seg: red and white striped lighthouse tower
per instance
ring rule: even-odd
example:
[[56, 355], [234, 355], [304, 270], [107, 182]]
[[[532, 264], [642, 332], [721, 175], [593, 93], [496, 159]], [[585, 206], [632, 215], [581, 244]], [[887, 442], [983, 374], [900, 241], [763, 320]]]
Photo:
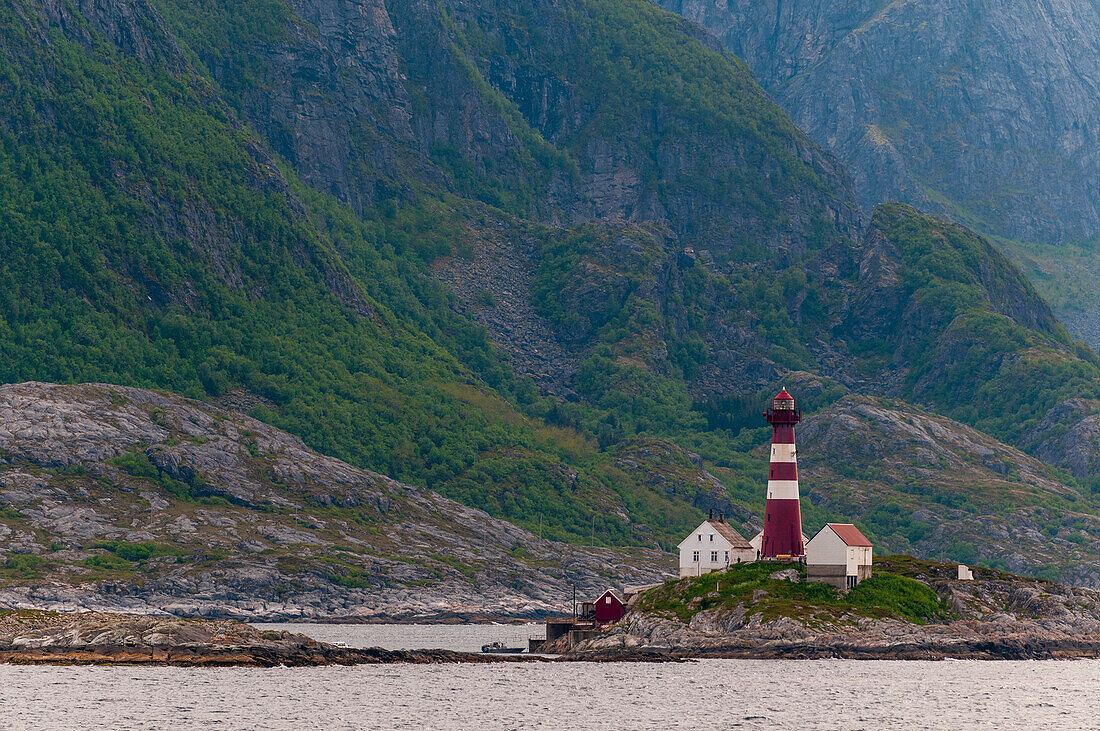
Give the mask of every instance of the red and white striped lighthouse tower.
[[805, 555], [802, 538], [799, 489], [797, 469], [794, 426], [801, 421], [801, 413], [791, 395], [784, 388], [772, 401], [771, 406], [765, 414], [767, 422], [773, 426], [773, 433], [764, 526], [761, 547], [761, 558], [773, 558], [779, 556], [801, 557]]

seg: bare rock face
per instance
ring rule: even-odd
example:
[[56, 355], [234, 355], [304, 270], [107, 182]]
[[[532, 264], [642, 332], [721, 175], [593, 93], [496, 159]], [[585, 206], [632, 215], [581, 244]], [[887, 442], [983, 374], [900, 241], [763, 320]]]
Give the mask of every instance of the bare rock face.
[[209, 620], [88, 612], [65, 614], [23, 610], [12, 612], [0, 612], [0, 662], [35, 664], [165, 665], [191, 667], [251, 666], [257, 667], [340, 665], [391, 663], [493, 662], [501, 658], [440, 650], [393, 651], [339, 647], [320, 642], [300, 634], [256, 629], [246, 624], [227, 620]]
[[1063, 465], [1077, 478], [1086, 479], [1095, 474], [1100, 462], [1100, 404], [1087, 399], [1070, 399], [1056, 406], [1049, 411], [1031, 435], [1032, 440], [1039, 444], [1036, 454], [1044, 460]]
[[296, 438], [253, 419], [175, 397], [144, 390], [101, 385], [70, 386], [32, 383], [0, 387], [0, 545], [7, 555], [0, 567], [0, 606], [72, 609], [86, 607], [195, 616], [229, 616], [276, 619], [535, 615], [564, 609], [575, 581], [583, 592], [596, 592], [609, 583], [642, 583], [660, 575], [672, 561], [652, 551], [630, 556], [609, 550], [577, 548], [544, 540], [475, 509], [312, 452]]
[[974, 217], [990, 230], [1009, 237], [1054, 243], [1086, 240], [1100, 231], [1100, 144], [1100, 12], [1090, 0], [1056, 3], [1015, 0], [967, 0], [890, 3], [856, 0], [832, 3], [664, 0], [659, 4], [707, 27], [753, 68], [761, 82], [812, 137], [836, 153], [851, 170], [864, 205], [902, 199], [932, 212]]

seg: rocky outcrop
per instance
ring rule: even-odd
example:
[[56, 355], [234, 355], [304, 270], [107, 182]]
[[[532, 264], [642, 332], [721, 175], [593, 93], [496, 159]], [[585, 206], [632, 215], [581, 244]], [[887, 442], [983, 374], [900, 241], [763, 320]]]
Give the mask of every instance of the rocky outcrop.
[[709, 28], [753, 68], [761, 82], [810, 135], [837, 154], [850, 169], [865, 206], [897, 198], [933, 212], [951, 215], [1013, 238], [1054, 242], [1087, 240], [1100, 230], [1100, 154], [1100, 16], [1094, 3], [1083, 0], [1062, 3], [978, 0], [889, 3], [855, 0], [840, 3], [662, 0], [661, 5]]
[[[953, 565], [920, 563], [913, 576], [934, 591], [951, 611], [951, 619], [920, 624], [903, 619], [814, 612], [812, 607], [804, 614], [781, 609], [778, 617], [756, 611], [755, 599], [735, 607], [701, 611], [686, 621], [659, 612], [635, 611], [604, 634], [575, 647], [569, 656], [577, 658], [623, 659], [635, 654], [675, 657], [907, 659], [1047, 659], [1100, 657], [1100, 592], [1027, 579], [978, 569], [975, 581], [956, 581]], [[890, 557], [875, 570], [895, 570], [912, 562], [903, 557]]]
[[1038, 445], [1035, 450], [1036, 456], [1053, 463], [1063, 465], [1078, 479], [1087, 480], [1100, 468], [1100, 403], [1091, 399], [1076, 398], [1062, 402], [1051, 409], [1029, 435], [1033, 443]]
[[310, 451], [298, 439], [251, 418], [152, 391], [99, 385], [65, 386], [30, 384], [0, 386], [0, 546], [5, 551], [0, 606], [19, 608], [96, 609], [170, 613], [182, 616], [229, 616], [271, 619], [535, 616], [565, 609], [575, 581], [583, 592], [598, 592], [608, 583], [645, 583], [672, 562], [665, 555], [646, 551], [630, 556], [609, 550], [580, 548], [545, 540], [479, 511]]
[[0, 612], [0, 662], [19, 664], [102, 665], [150, 665], [196, 667], [248, 666], [257, 667], [343, 665], [393, 663], [429, 664], [459, 662], [496, 662], [520, 659], [440, 650], [395, 651], [339, 647], [314, 640], [304, 635], [278, 631], [258, 630], [248, 625], [226, 620], [203, 620], [87, 612], [67, 614], [23, 610], [16, 612]]
[[494, 341], [507, 351], [516, 370], [532, 378], [541, 391], [571, 401], [579, 398], [571, 385], [582, 356], [576, 347], [560, 338], [551, 325], [533, 306], [532, 281], [538, 268], [538, 244], [534, 236], [503, 220], [487, 220], [469, 234], [474, 240], [469, 254], [441, 258], [432, 264], [432, 274], [453, 288], [462, 313], [487, 327]]

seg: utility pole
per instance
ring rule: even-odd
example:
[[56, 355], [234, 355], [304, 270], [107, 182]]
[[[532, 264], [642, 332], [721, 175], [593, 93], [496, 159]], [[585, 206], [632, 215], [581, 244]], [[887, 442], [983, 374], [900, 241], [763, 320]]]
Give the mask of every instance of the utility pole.
[[576, 588], [576, 584], [574, 581], [573, 586], [573, 607], [572, 612], [573, 616], [573, 620], [576, 621], [577, 615], [577, 605]]
[[592, 546], [595, 546], [594, 537], [594, 528], [595, 514], [593, 514], [591, 520], [591, 537], [590, 542]]

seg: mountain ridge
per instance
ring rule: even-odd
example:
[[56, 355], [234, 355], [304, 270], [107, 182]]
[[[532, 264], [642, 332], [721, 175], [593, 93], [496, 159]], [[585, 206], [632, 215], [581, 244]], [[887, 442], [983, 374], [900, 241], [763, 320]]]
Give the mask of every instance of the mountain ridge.
[[[783, 381], [797, 384], [807, 413], [823, 412], [850, 392], [919, 403], [1075, 472], [1056, 480], [1086, 500], [1088, 470], [1100, 453], [1094, 429], [1100, 360], [1070, 338], [1020, 273], [977, 234], [892, 204], [864, 217], [844, 169], [772, 103], [745, 66], [696, 27], [641, 0], [498, 3], [415, 2], [390, 8], [375, 0], [219, 0], [200, 7], [171, 0], [38, 5], [22, 0], [6, 12], [3, 89], [16, 102], [0, 112], [0, 236], [11, 254], [0, 266], [2, 381], [103, 381], [166, 389], [201, 399], [239, 398], [256, 418], [296, 434], [315, 450], [471, 505], [557, 540], [615, 546], [666, 547], [711, 508], [751, 524], [758, 496], [759, 405]], [[870, 528], [899, 538], [894, 519], [869, 509]]]

